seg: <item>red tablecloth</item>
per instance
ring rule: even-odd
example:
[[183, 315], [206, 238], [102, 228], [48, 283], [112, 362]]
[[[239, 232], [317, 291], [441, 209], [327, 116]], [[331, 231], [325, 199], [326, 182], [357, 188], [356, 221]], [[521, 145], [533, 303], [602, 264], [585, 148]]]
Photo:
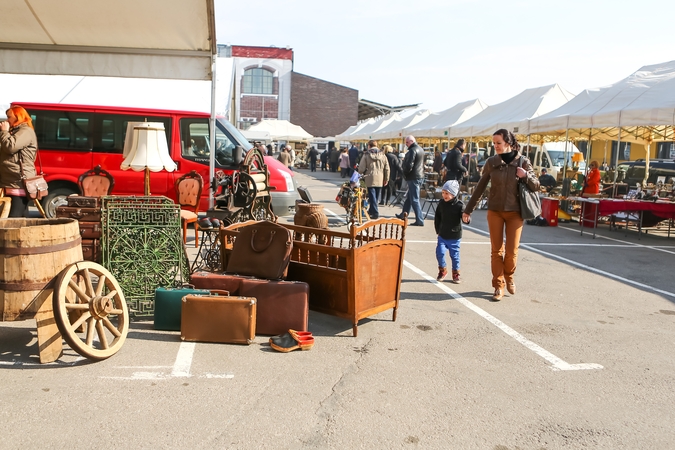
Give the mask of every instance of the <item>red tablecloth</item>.
[[675, 203], [667, 202], [660, 202], [633, 200], [620, 200], [598, 199], [598, 215], [605, 216], [621, 212], [646, 211], [650, 211], [655, 215], [664, 219], [675, 219]]

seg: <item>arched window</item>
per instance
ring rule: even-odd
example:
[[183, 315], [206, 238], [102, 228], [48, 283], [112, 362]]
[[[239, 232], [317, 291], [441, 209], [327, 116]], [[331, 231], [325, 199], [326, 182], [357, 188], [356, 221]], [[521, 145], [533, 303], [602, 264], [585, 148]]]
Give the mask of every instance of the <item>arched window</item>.
[[245, 71], [243, 79], [243, 93], [248, 94], [273, 94], [273, 73], [263, 68], [253, 68]]

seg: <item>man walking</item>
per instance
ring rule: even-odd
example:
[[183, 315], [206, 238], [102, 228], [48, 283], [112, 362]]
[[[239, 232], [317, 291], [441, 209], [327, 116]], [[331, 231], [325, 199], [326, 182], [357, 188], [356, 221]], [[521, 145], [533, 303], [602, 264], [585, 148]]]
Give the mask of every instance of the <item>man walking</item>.
[[310, 171], [312, 172], [316, 172], [316, 168], [318, 155], [318, 152], [314, 146], [311, 146], [309, 151], [308, 154], [310, 165]]
[[415, 212], [416, 221], [411, 226], [424, 226], [420, 204], [420, 192], [424, 177], [424, 163], [425, 155], [423, 149], [418, 146], [413, 135], [406, 137], [405, 142], [408, 149], [402, 165], [403, 176], [408, 185], [408, 193], [402, 209], [402, 213], [395, 216], [403, 220], [403, 214], [409, 214], [411, 209]]
[[351, 177], [355, 169], [355, 167], [357, 163], [359, 154], [359, 150], [358, 149], [354, 143], [353, 142], [348, 152], [349, 158], [349, 174], [347, 174]]

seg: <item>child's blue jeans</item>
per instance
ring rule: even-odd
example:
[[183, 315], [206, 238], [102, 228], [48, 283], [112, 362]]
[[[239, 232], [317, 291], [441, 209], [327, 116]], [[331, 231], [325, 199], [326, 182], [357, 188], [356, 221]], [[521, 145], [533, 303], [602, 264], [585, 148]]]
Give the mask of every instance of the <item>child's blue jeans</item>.
[[446, 251], [449, 252], [452, 264], [452, 271], [460, 271], [460, 245], [461, 239], [445, 239], [439, 236], [437, 238], [436, 256], [439, 267], [446, 267], [445, 255]]

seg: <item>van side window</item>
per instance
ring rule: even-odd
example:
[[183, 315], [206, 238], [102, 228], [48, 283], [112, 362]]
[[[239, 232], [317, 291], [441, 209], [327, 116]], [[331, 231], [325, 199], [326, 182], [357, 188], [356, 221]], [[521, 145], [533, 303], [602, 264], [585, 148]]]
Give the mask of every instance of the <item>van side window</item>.
[[128, 122], [159, 122], [164, 124], [167, 143], [171, 140], [171, 119], [168, 117], [143, 116], [120, 114], [94, 114], [94, 121], [98, 125], [98, 130], [94, 135], [94, 151], [110, 153], [122, 153], [126, 136], [126, 131]]
[[90, 125], [91, 121], [91, 114], [87, 113], [83, 113], [60, 111], [37, 111], [30, 111], [34, 121], [34, 125], [39, 146], [46, 149], [76, 150], [91, 151]]
[[[186, 159], [208, 165], [210, 156], [210, 138], [208, 124], [208, 119], [181, 119], [180, 123], [182, 156]], [[215, 154], [216, 164], [225, 167], [229, 167], [234, 164], [233, 155], [234, 144], [230, 137], [216, 126], [216, 150]]]

